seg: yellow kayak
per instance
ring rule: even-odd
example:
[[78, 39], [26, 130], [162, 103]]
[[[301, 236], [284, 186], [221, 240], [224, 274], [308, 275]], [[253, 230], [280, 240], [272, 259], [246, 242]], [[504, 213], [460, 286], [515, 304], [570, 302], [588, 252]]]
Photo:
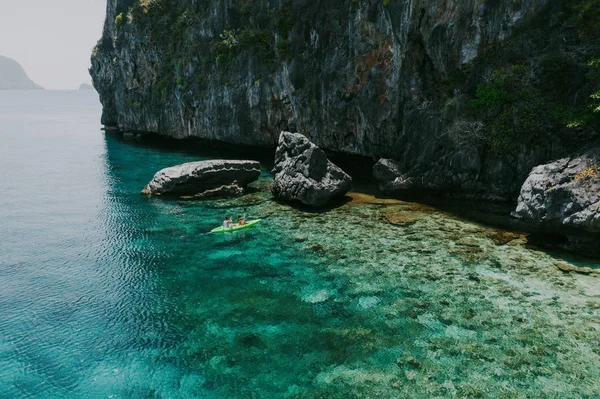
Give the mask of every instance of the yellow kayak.
[[234, 224], [229, 228], [225, 228], [221, 226], [212, 230], [211, 229], [211, 233], [220, 233], [237, 231], [251, 227], [259, 223], [261, 219], [257, 219], [257, 220], [248, 221], [246, 224], [242, 225]]

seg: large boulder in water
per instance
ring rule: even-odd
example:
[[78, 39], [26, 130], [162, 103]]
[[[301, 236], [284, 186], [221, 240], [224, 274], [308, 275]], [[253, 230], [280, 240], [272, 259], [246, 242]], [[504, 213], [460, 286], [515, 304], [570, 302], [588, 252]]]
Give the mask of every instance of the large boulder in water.
[[202, 197], [204, 193], [214, 194], [220, 191], [224, 193], [241, 192], [237, 190], [228, 190], [234, 185], [241, 188], [258, 179], [260, 172], [260, 165], [258, 161], [242, 160], [207, 160], [187, 163], [163, 169], [156, 173], [153, 179], [144, 189], [141, 193], [151, 195], [160, 195], [164, 194], [187, 195]]
[[322, 207], [334, 199], [342, 196], [352, 188], [352, 178], [330, 161], [322, 150], [311, 142], [304, 136], [297, 133], [281, 132], [275, 156], [275, 163], [273, 171], [275, 176], [272, 191], [275, 196], [282, 199], [300, 202], [311, 207]]
[[533, 168], [521, 189], [517, 207], [513, 215], [540, 227], [544, 228], [547, 232], [558, 233], [568, 235], [573, 232], [600, 233], [600, 145], [578, 155], [561, 159]]

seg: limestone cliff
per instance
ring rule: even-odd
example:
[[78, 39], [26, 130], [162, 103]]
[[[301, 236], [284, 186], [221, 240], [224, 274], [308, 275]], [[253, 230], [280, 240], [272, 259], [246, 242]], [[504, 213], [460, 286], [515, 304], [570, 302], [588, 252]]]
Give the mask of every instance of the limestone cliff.
[[461, 120], [467, 90], [474, 92], [485, 71], [471, 69], [480, 54], [500, 44], [535, 17], [548, 16], [549, 0], [280, 0], [276, 1], [228, 0], [109, 0], [103, 36], [93, 53], [91, 75], [104, 108], [102, 122], [124, 131], [153, 132], [178, 138], [197, 137], [235, 143], [274, 147], [281, 130], [299, 131], [324, 150], [396, 160], [403, 171], [425, 186], [504, 198], [515, 197], [530, 168], [562, 153], [564, 144], [519, 145], [500, 157], [480, 136], [486, 127], [477, 120]]

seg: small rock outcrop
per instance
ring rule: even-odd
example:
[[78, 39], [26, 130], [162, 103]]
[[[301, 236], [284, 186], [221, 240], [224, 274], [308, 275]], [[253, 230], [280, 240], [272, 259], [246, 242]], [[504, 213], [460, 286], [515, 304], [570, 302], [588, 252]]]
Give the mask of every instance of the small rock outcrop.
[[240, 160], [208, 160], [188, 163], [163, 169], [156, 173], [153, 179], [143, 190], [141, 194], [152, 195], [159, 195], [168, 194], [192, 196], [199, 198], [205, 198], [217, 196], [228, 196], [241, 194], [246, 185], [258, 179], [260, 172], [260, 165], [258, 161]]
[[409, 190], [413, 187], [413, 182], [411, 178], [403, 174], [395, 161], [388, 159], [380, 159], [373, 167], [373, 175], [378, 182], [381, 191], [387, 193], [392, 193], [400, 191]]
[[573, 231], [578, 231], [592, 233], [600, 233], [600, 145], [580, 155], [561, 159], [534, 168], [522, 187], [514, 216], [544, 228], [551, 232], [557, 232], [567, 235]]
[[275, 156], [275, 163], [273, 171], [275, 176], [272, 191], [276, 197], [292, 201], [299, 201], [304, 204], [313, 207], [321, 207], [328, 204], [332, 200], [342, 196], [351, 189], [352, 178], [336, 165], [329, 161], [323, 150], [315, 145], [302, 135], [297, 133], [281, 132]]

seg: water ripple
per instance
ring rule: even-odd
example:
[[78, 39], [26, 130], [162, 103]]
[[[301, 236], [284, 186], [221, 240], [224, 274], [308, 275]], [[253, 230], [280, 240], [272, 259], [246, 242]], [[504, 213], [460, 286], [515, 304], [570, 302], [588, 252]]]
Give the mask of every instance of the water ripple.
[[[57, 100], [24, 113], [19, 123], [4, 114], [6, 97], [0, 92], [0, 129], [9, 129], [0, 136], [0, 169], [13, 171], [0, 177], [0, 186], [12, 188], [0, 210], [0, 398], [203, 398], [504, 397], [593, 397], [600, 389], [600, 289], [593, 276], [565, 275], [555, 267], [555, 257], [517, 244], [497, 246], [484, 228], [433, 210], [412, 225], [392, 226], [381, 215], [414, 206], [403, 202], [346, 204], [325, 214], [304, 212], [273, 202], [268, 191], [252, 194], [261, 197], [252, 207], [253, 216], [264, 219], [256, 229], [218, 236], [206, 233], [227, 213], [241, 213], [245, 207], [240, 199], [200, 203], [143, 197], [139, 192], [159, 168], [197, 159], [197, 154], [165, 151], [99, 134], [95, 123], [99, 110], [96, 100], [86, 110], [86, 98], [46, 93]], [[55, 127], [27, 123], [29, 112], [61, 114]], [[64, 118], [65, 107], [78, 110], [71, 118]], [[40, 162], [23, 163], [21, 159], [36, 159]]]

